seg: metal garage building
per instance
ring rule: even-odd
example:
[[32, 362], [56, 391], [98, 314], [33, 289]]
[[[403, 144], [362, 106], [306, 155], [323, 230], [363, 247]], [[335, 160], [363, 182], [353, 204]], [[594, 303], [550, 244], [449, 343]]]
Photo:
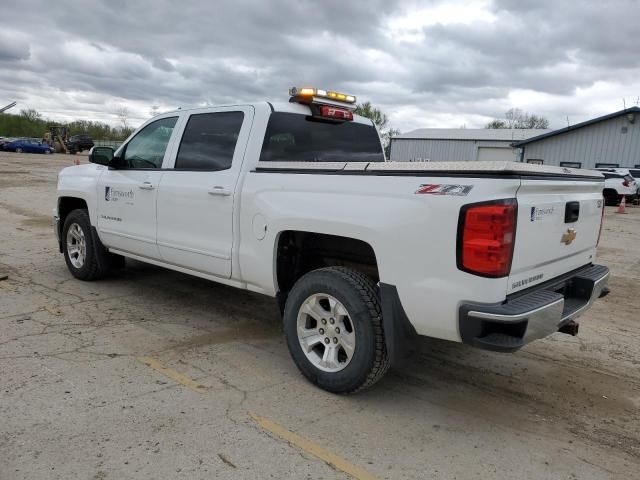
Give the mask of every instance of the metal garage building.
[[521, 141], [514, 143], [514, 147], [521, 149], [521, 160], [530, 163], [542, 163], [546, 165], [555, 165], [580, 168], [615, 167], [640, 168], [640, 107], [632, 107], [617, 112]]
[[512, 147], [512, 143], [552, 131], [540, 129], [460, 129], [429, 128], [416, 130], [391, 138], [390, 160], [399, 161], [462, 161], [495, 160], [520, 161], [519, 151]]

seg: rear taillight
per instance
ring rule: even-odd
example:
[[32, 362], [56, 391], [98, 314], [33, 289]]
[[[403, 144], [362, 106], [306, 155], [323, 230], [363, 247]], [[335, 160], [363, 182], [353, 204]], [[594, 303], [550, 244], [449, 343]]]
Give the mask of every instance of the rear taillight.
[[330, 106], [320, 106], [320, 113], [322, 117], [342, 120], [349, 121], [353, 120], [353, 114], [351, 111]]
[[517, 202], [514, 198], [463, 206], [460, 213], [458, 229], [457, 246], [457, 264], [459, 269], [474, 274], [487, 277], [503, 277], [509, 275], [512, 261], [515, 238], [517, 211]]
[[602, 200], [601, 215], [601, 219], [599, 231], [596, 245], [597, 247], [599, 244], [600, 239], [603, 225], [604, 213], [605, 208], [604, 210], [605, 201], [604, 196]]
[[629, 187], [629, 181], [627, 180], [623, 180], [622, 184], [623, 184], [624, 187]]

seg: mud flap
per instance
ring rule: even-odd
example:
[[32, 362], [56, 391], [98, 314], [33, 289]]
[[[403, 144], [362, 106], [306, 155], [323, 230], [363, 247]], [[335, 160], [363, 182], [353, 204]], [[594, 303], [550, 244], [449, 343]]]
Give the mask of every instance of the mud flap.
[[383, 321], [383, 325], [387, 350], [392, 367], [401, 365], [417, 351], [418, 347], [418, 335], [415, 329], [409, 320], [402, 306], [396, 287], [389, 284], [381, 283], [379, 284], [382, 307]]

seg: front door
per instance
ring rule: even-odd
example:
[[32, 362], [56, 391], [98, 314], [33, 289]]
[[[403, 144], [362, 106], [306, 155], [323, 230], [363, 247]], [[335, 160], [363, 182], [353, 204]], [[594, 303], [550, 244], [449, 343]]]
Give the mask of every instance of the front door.
[[100, 176], [98, 187], [98, 230], [103, 243], [110, 248], [116, 249], [150, 258], [159, 258], [156, 240], [156, 205], [158, 189], [163, 173], [162, 167], [167, 148], [171, 141], [178, 117], [174, 116], [153, 121], [142, 129], [125, 145], [117, 153], [109, 169]]
[[253, 118], [253, 107], [225, 107], [192, 114], [188, 117], [182, 138], [179, 145], [173, 169], [167, 169], [162, 177], [158, 194], [158, 246], [162, 259], [166, 262], [220, 277], [227, 278], [231, 277], [233, 237], [233, 215], [236, 187]]

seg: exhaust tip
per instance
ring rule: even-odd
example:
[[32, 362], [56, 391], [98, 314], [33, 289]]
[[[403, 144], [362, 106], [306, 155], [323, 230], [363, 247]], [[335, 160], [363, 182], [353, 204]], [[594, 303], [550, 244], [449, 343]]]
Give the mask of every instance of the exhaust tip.
[[579, 331], [579, 323], [576, 322], [572, 320], [571, 320], [561, 327], [558, 331], [562, 333], [574, 336], [577, 336]]

